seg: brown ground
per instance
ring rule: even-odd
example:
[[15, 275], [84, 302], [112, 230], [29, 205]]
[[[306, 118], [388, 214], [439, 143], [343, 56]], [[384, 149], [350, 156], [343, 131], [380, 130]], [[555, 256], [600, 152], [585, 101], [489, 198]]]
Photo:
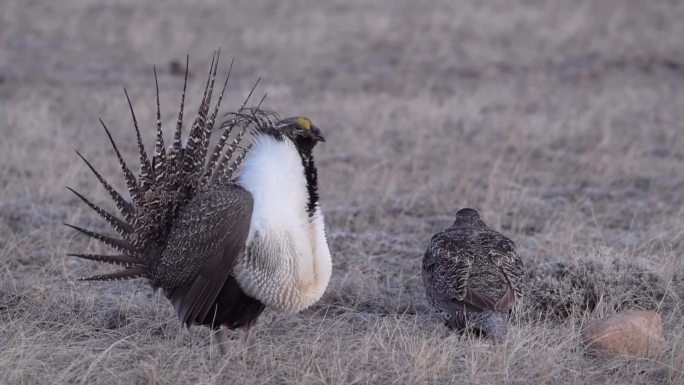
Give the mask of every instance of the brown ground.
[[[678, 1], [464, 1], [420, 2], [404, 0], [319, 2], [310, 0], [279, 2], [255, 1], [148, 2], [126, 1], [108, 5], [82, 0], [46, 1], [2, 0], [0, 28], [0, 382], [9, 384], [286, 383], [525, 384], [684, 383], [684, 235], [684, 4]], [[219, 357], [206, 328], [180, 329], [167, 302], [141, 282], [90, 284], [72, 282], [78, 276], [109, 269], [64, 256], [69, 251], [82, 250], [86, 241], [60, 225], [63, 221], [104, 228], [63, 186], [71, 185], [105, 203], [106, 196], [72, 151], [79, 148], [111, 179], [122, 185], [112, 154], [96, 119], [100, 116], [109, 123], [131, 162], [135, 157], [131, 124], [121, 87], [127, 86], [151, 144], [154, 124], [153, 63], [159, 67], [164, 122], [171, 126], [183, 83], [176, 65], [191, 53], [191, 106], [195, 106], [212, 49], [222, 46], [224, 70], [232, 55], [238, 58], [227, 106], [234, 109], [258, 75], [263, 77], [261, 92], [269, 92], [266, 106], [286, 115], [308, 115], [324, 130], [329, 141], [318, 149], [323, 204], [334, 256], [334, 277], [321, 303], [298, 315], [264, 313], [249, 366], [242, 363], [242, 345], [236, 339], [227, 358]], [[448, 225], [457, 209], [466, 205], [479, 209], [488, 223], [516, 240], [529, 273], [527, 295], [513, 322], [508, 341], [497, 347], [474, 337], [451, 334], [427, 313], [418, 266], [430, 235]], [[664, 317], [668, 349], [649, 358], [603, 360], [592, 357], [577, 343], [581, 323], [625, 307], [659, 309]]]

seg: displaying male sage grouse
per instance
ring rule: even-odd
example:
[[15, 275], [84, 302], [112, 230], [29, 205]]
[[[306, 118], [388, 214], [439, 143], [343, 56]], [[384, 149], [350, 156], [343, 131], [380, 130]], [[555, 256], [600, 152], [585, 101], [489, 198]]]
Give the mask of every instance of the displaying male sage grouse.
[[[117, 250], [119, 255], [70, 254], [76, 257], [123, 266], [121, 271], [80, 279], [88, 281], [107, 281], [142, 277], [147, 279], [152, 287], [162, 289], [183, 323], [207, 325], [213, 328], [251, 328], [266, 306], [282, 312], [297, 312], [315, 303], [324, 293], [331, 274], [331, 262], [317, 190], [317, 172], [312, 151], [317, 142], [324, 141], [321, 131], [306, 118], [298, 117], [279, 120], [275, 114], [256, 108], [242, 108], [220, 126], [224, 130], [207, 158], [209, 144], [228, 77], [212, 112], [210, 106], [218, 64], [217, 56], [212, 64], [199, 109], [190, 129], [186, 145], [182, 144], [183, 117], [187, 72], [173, 142], [165, 149], [159, 110], [159, 92], [157, 84], [157, 121], [155, 150], [150, 160], [142, 143], [136, 119], [129, 99], [140, 159], [140, 174], [136, 177], [125, 162], [106, 126], [102, 123], [123, 172], [131, 199], [127, 200], [112, 187], [82, 155], [78, 154], [108, 192], [120, 212], [121, 219], [93, 203], [76, 191], [72, 191], [111, 225], [121, 238], [114, 238], [75, 226], [67, 225]], [[240, 145], [249, 130], [253, 135], [251, 143], [244, 147]], [[241, 175], [235, 180], [232, 175], [242, 165]]]
[[466, 328], [474, 328], [498, 341], [506, 335], [508, 313], [515, 302], [521, 298], [524, 272], [522, 262], [517, 253], [515, 245], [510, 239], [487, 227], [475, 210], [467, 208], [458, 211], [453, 225], [433, 236], [424, 256], [422, 270], [423, 280], [429, 304], [450, 329], [462, 330]]

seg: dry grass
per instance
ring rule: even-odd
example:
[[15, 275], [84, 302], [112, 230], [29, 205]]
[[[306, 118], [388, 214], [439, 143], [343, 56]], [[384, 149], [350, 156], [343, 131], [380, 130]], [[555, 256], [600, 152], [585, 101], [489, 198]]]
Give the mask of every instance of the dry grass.
[[[426, 4], [408, 0], [316, 2], [221, 1], [145, 3], [122, 1], [107, 6], [85, 0], [38, 2], [4, 0], [0, 17], [0, 360], [0, 383], [17, 384], [293, 383], [522, 384], [684, 383], [684, 261], [684, 48], [684, 7], [678, 1], [443, 1]], [[107, 198], [71, 150], [80, 148], [109, 178], [119, 175], [96, 119], [99, 115], [112, 126], [128, 157], [134, 159], [134, 142], [121, 86], [127, 86], [151, 144], [154, 118], [152, 64], [159, 64], [164, 120], [171, 124], [183, 81], [167, 65], [191, 53], [192, 96], [196, 96], [212, 49], [221, 44], [225, 57], [239, 57], [228, 103], [235, 107], [257, 75], [263, 77], [269, 105], [284, 115], [307, 114], [324, 129], [329, 141], [318, 149], [323, 201], [335, 263], [332, 283], [320, 304], [298, 315], [264, 314], [249, 365], [243, 365], [241, 345], [236, 339], [228, 358], [219, 358], [206, 328], [180, 329], [167, 303], [141, 283], [97, 284], [72, 283], [73, 278], [103, 268], [64, 256], [68, 250], [82, 250], [85, 240], [60, 226], [64, 221], [103, 226], [62, 187], [72, 185], [104, 202]], [[499, 347], [472, 337], [451, 334], [427, 313], [418, 268], [429, 236], [447, 225], [458, 207], [478, 207], [489, 224], [516, 239], [529, 273], [528, 296], [516, 315], [508, 340]], [[577, 340], [584, 321], [632, 306], [662, 311], [669, 348], [650, 358], [602, 360], [588, 356]]]

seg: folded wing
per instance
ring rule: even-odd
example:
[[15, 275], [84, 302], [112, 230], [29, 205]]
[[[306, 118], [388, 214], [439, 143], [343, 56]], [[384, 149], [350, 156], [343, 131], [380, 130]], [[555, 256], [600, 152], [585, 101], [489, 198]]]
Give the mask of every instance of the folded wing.
[[235, 184], [199, 194], [185, 206], [170, 233], [166, 249], [162, 253], [154, 275], [153, 285], [163, 288], [174, 307], [180, 320], [187, 325], [204, 320], [209, 315], [220, 293], [230, 276], [235, 261], [243, 252], [249, 230], [253, 201], [250, 193]]

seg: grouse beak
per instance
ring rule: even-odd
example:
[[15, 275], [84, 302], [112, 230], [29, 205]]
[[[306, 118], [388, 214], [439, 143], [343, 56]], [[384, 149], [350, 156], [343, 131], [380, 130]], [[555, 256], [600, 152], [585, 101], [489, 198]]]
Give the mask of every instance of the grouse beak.
[[326, 141], [321, 131], [318, 127], [314, 126], [311, 127], [311, 133], [313, 141], [324, 142]]

